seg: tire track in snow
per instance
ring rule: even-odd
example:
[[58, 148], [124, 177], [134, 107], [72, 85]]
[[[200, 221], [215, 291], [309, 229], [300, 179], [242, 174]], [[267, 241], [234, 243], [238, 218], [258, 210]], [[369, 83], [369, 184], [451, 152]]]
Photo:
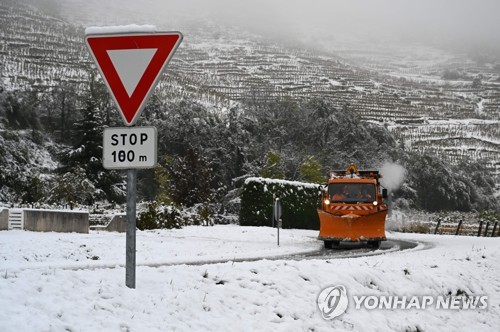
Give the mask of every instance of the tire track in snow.
[[[271, 261], [286, 260], [293, 260], [297, 261], [304, 260], [328, 260], [354, 258], [380, 255], [387, 254], [395, 254], [403, 252], [425, 250], [432, 248], [432, 244], [420, 241], [416, 242], [405, 240], [388, 239], [382, 243], [380, 248], [375, 250], [368, 248], [363, 244], [355, 243], [350, 243], [342, 244], [338, 249], [324, 249], [301, 252], [293, 254], [287, 254], [263, 257], [237, 257], [229, 259], [197, 260], [193, 260], [145, 263], [137, 263], [136, 267], [149, 267], [153, 268], [184, 265], [198, 266], [216, 264], [251, 262], [267, 260]], [[125, 268], [125, 264], [122, 263], [118, 264], [103, 264], [81, 265], [60, 265], [56, 264], [14, 269], [8, 272], [20, 272], [24, 270], [44, 270], [48, 269], [71, 270], [75, 271], [82, 270], [110, 269], [121, 268]]]

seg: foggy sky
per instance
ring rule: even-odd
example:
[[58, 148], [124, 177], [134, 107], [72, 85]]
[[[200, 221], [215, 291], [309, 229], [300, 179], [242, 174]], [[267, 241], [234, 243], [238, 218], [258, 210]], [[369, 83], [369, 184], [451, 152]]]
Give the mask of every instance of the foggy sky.
[[181, 16], [193, 20], [197, 18], [208, 18], [225, 26], [236, 26], [245, 28], [258, 33], [285, 38], [329, 38], [338, 39], [355, 37], [361, 41], [372, 42], [383, 41], [413, 43], [411, 42], [430, 43], [435, 45], [452, 44], [466, 47], [473, 46], [487, 47], [500, 49], [500, 0], [308, 0], [143, 0], [64, 0], [68, 2], [79, 2], [85, 4], [95, 12], [102, 8], [106, 13], [112, 11], [116, 13], [125, 8], [132, 13], [138, 13], [135, 17], [126, 18], [130, 23], [147, 24], [147, 15], [156, 22], [173, 17]]
[[[232, 20], [236, 24], [240, 24], [261, 30], [267, 30], [281, 34], [303, 33], [309, 31], [314, 34], [334, 35], [339, 37], [352, 35], [364, 39], [378, 38], [383, 40], [412, 41], [436, 40], [436, 42], [460, 42], [477, 44], [500, 43], [500, 0], [494, 0], [358, 0], [333, 1], [329, 0], [310, 0], [306, 1], [288, 0], [260, 0], [246, 1], [241, 5], [241, 1], [219, 0], [217, 6], [211, 6], [207, 11], [214, 17], [220, 17], [224, 20]], [[193, 3], [192, 8], [200, 1], [189, 0], [185, 3]], [[212, 5], [215, 1], [209, 1]]]

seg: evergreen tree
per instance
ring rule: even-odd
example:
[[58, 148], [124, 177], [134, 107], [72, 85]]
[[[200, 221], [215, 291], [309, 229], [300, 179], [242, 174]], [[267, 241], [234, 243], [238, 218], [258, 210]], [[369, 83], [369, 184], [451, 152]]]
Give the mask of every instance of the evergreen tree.
[[212, 169], [209, 168], [207, 159], [201, 154], [193, 148], [189, 148], [185, 156], [174, 158], [171, 163], [166, 164], [168, 175], [168, 180], [171, 198], [174, 203], [189, 207], [199, 203], [204, 203], [211, 202], [214, 197], [216, 189], [210, 186], [213, 178]]
[[103, 196], [99, 194], [100, 192], [88, 178], [85, 170], [80, 167], [76, 167], [70, 172], [66, 172], [57, 178], [48, 201], [56, 203], [61, 203], [68, 204], [75, 203], [90, 204]]
[[18, 93], [10, 92], [1, 98], [0, 111], [0, 115], [3, 119], [2, 120], [7, 128], [14, 129], [27, 129], [40, 130], [41, 126], [37, 112], [38, 102], [37, 96], [35, 92], [26, 92]]
[[60, 142], [69, 143], [72, 137], [68, 133], [72, 126], [75, 122], [77, 102], [77, 96], [75, 87], [67, 83], [62, 83], [54, 89], [48, 98], [45, 114], [46, 119], [45, 123], [46, 129], [51, 130], [58, 129], [60, 135], [55, 135]]
[[300, 174], [301, 180], [305, 182], [318, 183], [323, 183], [327, 180], [326, 176], [322, 173], [320, 164], [317, 159], [312, 156], [307, 156], [304, 160], [300, 166]]
[[262, 168], [259, 173], [260, 176], [265, 178], [284, 179], [285, 177], [285, 172], [283, 167], [282, 158], [280, 154], [276, 152], [270, 151], [265, 155], [265, 162]]
[[[156, 200], [164, 204], [169, 204], [172, 202], [170, 196], [171, 198], [171, 192], [169, 183], [170, 175], [167, 169], [160, 163], [154, 168], [154, 178], [158, 184], [159, 190], [157, 195]], [[165, 159], [165, 164], [171, 164], [173, 159], [167, 156]]]
[[61, 170], [63, 173], [72, 172], [79, 168], [83, 169], [87, 178], [96, 189], [94, 195], [79, 198], [75, 198], [77, 202], [81, 202], [89, 204], [101, 199], [107, 199], [108, 201], [120, 203], [125, 201], [125, 187], [123, 179], [117, 171], [103, 169], [102, 158], [103, 151], [102, 142], [102, 135], [104, 127], [103, 122], [103, 118], [98, 109], [99, 97], [95, 88], [95, 84], [91, 82], [89, 93], [84, 96], [84, 107], [80, 110], [82, 119], [74, 125], [73, 147], [67, 151], [63, 157], [63, 161], [64, 165]]

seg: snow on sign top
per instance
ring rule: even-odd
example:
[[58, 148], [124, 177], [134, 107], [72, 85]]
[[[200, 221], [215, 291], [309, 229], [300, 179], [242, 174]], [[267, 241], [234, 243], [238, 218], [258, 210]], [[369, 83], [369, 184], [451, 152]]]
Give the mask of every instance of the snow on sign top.
[[127, 26], [105, 27], [92, 27], [86, 29], [85, 41], [100, 72], [118, 108], [121, 112], [126, 125], [131, 126], [135, 124], [149, 97], [160, 78], [171, 57], [182, 40], [182, 34], [178, 32], [158, 32], [154, 26], [144, 26], [131, 25]]
[[130, 24], [132, 25], [112, 26], [105, 26], [87, 27], [85, 30], [85, 35], [100, 34], [116, 34], [146, 32], [158, 32], [157, 26], [153, 25], [142, 25]]

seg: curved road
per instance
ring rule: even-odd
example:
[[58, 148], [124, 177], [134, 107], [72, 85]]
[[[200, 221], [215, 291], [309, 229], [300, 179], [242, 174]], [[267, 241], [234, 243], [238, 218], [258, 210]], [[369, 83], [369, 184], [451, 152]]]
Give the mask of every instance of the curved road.
[[413, 249], [418, 250], [422, 250], [430, 248], [429, 244], [421, 242], [416, 242], [401, 240], [390, 239], [382, 242], [379, 249], [368, 248], [366, 244], [358, 243], [342, 243], [337, 249], [327, 249], [323, 248], [320, 250], [303, 254], [299, 254], [285, 255], [270, 257], [240, 258], [198, 261], [155, 264], [137, 264], [137, 266], [158, 267], [162, 266], [185, 265], [198, 265], [217, 264], [231, 262], [250, 262], [264, 260], [301, 260], [322, 259], [326, 260], [331, 259], [352, 258], [366, 256], [372, 256]]
[[[204, 260], [177, 262], [147, 263], [137, 263], [136, 266], [141, 267], [157, 267], [183, 265], [201, 265], [218, 264], [232, 262], [251, 262], [265, 260], [309, 260], [318, 259], [323, 260], [351, 258], [386, 254], [408, 250], [424, 250], [432, 247], [432, 245], [422, 242], [416, 242], [404, 240], [390, 239], [382, 242], [379, 249], [373, 249], [361, 243], [342, 243], [338, 248], [332, 249], [328, 249], [322, 248], [316, 251], [296, 254], [281, 255], [266, 257], [239, 258], [210, 260]], [[123, 268], [126, 264], [106, 264], [92, 265], [70, 266], [45, 266], [33, 267], [34, 269], [45, 268], [56, 268], [64, 270], [83, 270], [106, 269]], [[33, 269], [31, 268], [21, 268], [18, 270]]]
[[325, 249], [325, 248], [313, 253], [302, 255], [293, 255], [289, 258], [296, 259], [327, 259], [352, 258], [357, 257], [378, 255], [417, 248], [420, 244], [420, 250], [428, 248], [429, 244], [400, 240], [390, 239], [386, 241], [382, 241], [379, 249], [375, 249], [367, 247], [366, 244], [360, 243], [342, 243], [338, 248], [332, 249]]

